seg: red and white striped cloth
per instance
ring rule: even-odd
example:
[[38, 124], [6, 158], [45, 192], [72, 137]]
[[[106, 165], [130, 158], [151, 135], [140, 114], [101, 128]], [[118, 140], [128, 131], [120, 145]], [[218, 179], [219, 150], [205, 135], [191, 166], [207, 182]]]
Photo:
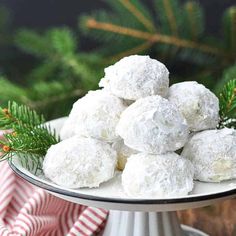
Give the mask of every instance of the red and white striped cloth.
[[7, 162], [1, 162], [0, 165], [0, 236], [71, 236], [86, 236], [97, 235], [104, 227], [108, 213], [106, 210], [83, 206], [62, 200], [51, 195], [39, 188], [35, 187], [14, 174], [10, 168]]

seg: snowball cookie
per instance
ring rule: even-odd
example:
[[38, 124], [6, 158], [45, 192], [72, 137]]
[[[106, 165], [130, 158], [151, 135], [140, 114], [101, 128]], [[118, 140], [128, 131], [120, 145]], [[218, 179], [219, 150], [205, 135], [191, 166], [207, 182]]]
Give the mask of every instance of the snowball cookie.
[[224, 180], [228, 180], [236, 177], [236, 130], [232, 129], [225, 128], [220, 130], [211, 130], [203, 131], [194, 135], [185, 146], [181, 155], [187, 158], [193, 163], [195, 171], [194, 179], [207, 182], [219, 182]]
[[118, 158], [117, 167], [118, 170], [123, 170], [125, 167], [127, 160], [132, 154], [136, 154], [137, 152], [137, 151], [132, 149], [125, 145], [123, 140], [122, 139], [113, 143], [112, 146], [113, 149], [116, 150]]
[[173, 103], [178, 107], [180, 111], [186, 119], [188, 124], [191, 131], [198, 131], [208, 129], [216, 128], [219, 121], [219, 100], [212, 92], [202, 85], [195, 82], [184, 82], [175, 84], [170, 87], [169, 92], [169, 100]]
[[140, 98], [152, 95], [157, 95], [166, 96], [168, 92], [169, 82], [169, 73], [167, 69], [164, 64], [147, 56], [131, 55], [133, 56], [125, 57], [113, 65], [105, 69], [105, 77], [100, 81], [99, 86], [109, 90], [113, 94], [121, 98], [131, 100], [136, 100]]
[[117, 157], [116, 153], [109, 144], [95, 139], [76, 136], [74, 136], [55, 145], [52, 145], [48, 150], [43, 163], [43, 170], [46, 177], [47, 177], [55, 183], [61, 186], [69, 188], [94, 187], [98, 187], [100, 183], [101, 183], [110, 179], [113, 177], [117, 161]]
[[170, 153], [159, 155], [154, 155], [150, 154], [140, 153], [141, 154], [132, 155], [128, 160], [122, 175], [122, 183], [124, 190], [126, 194], [132, 197], [153, 198], [158, 198], [175, 197], [187, 195], [193, 188], [193, 178], [194, 170], [191, 162], [175, 153]]
[[140, 99], [131, 105], [122, 113], [121, 118], [117, 126], [117, 133], [124, 139], [124, 143], [131, 148], [139, 151], [148, 153], [157, 154], [164, 153], [170, 151], [174, 151], [180, 148], [184, 145], [187, 140], [189, 132], [187, 124], [185, 120], [177, 108], [166, 99], [156, 95]]
[[126, 107], [121, 99], [118, 98], [104, 90], [98, 90], [96, 91], [91, 91], [84, 97], [80, 99], [74, 104], [71, 112], [68, 119], [62, 129], [60, 133], [61, 138], [65, 139], [72, 136], [76, 134], [83, 136], [96, 138], [102, 140], [110, 142], [115, 141], [118, 137], [115, 132], [115, 128], [120, 118], [120, 115]]

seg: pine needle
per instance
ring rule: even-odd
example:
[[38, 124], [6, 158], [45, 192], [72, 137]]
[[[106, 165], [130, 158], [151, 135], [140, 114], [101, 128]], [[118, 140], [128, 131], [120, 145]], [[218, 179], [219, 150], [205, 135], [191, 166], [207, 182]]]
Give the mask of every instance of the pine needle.
[[24, 105], [19, 105], [14, 102], [9, 102], [8, 108], [0, 108], [0, 129], [7, 129], [8, 133], [5, 134], [3, 139], [0, 140], [2, 157], [0, 157], [0, 161], [13, 158], [16, 154], [19, 157], [22, 164], [31, 171], [39, 171], [42, 167], [42, 162], [43, 158], [47, 151], [50, 146], [59, 142], [59, 138], [56, 136], [55, 132], [51, 130], [50, 126], [44, 124], [44, 120], [43, 116], [36, 113], [36, 111], [32, 110], [28, 107]]
[[148, 19], [130, 0], [119, 0], [119, 2], [121, 2], [125, 8], [127, 8], [130, 12], [132, 14], [136, 17], [138, 21], [142, 23], [148, 30], [152, 32], [155, 31], [156, 31], [153, 22]]
[[184, 5], [184, 9], [186, 14], [186, 30], [188, 31], [187, 33], [191, 39], [195, 41], [201, 38], [204, 28], [203, 11], [202, 9], [198, 3], [194, 1], [189, 1]]
[[236, 84], [236, 79], [228, 81], [219, 96], [220, 106], [220, 116], [221, 120], [220, 123], [220, 127], [231, 127], [236, 128]]
[[173, 34], [173, 35], [177, 36], [178, 34], [178, 30], [177, 21], [174, 14], [171, 2], [170, 0], [163, 0], [162, 3], [163, 1], [164, 8], [166, 12], [166, 14], [168, 21], [170, 27]]

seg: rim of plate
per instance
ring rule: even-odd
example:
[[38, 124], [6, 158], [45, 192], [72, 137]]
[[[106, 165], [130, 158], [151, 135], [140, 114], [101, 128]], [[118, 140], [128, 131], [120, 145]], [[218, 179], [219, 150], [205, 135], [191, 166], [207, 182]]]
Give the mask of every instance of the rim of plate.
[[139, 199], [133, 198], [135, 199], [129, 198], [111, 198], [85, 194], [81, 193], [73, 192], [67, 189], [62, 189], [62, 187], [56, 187], [51, 185], [47, 183], [45, 183], [30, 176], [23, 172], [15, 166], [13, 162], [9, 161], [8, 161], [11, 168], [14, 172], [22, 178], [34, 185], [49, 191], [52, 192], [70, 197], [77, 198], [85, 200], [101, 202], [117, 203], [126, 204], [140, 204], [144, 205], [171, 204], [177, 204], [203, 201], [223, 198], [229, 196], [236, 194], [236, 188], [229, 190], [217, 193], [207, 194], [203, 195], [195, 196], [188, 195], [188, 197], [178, 198], [154, 199]]

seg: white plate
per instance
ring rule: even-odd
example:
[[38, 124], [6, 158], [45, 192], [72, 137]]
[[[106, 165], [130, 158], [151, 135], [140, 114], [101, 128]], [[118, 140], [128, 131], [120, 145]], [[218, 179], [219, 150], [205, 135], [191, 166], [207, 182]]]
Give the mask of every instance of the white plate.
[[[152, 211], [170, 211], [209, 205], [216, 201], [236, 196], [236, 180], [232, 180], [219, 183], [206, 183], [195, 181], [194, 190], [188, 195], [174, 198], [154, 199], [143, 199], [127, 197], [122, 188], [120, 178], [120, 174], [118, 171], [112, 180], [102, 184], [99, 188], [88, 189], [90, 188], [76, 189], [69, 189], [61, 187], [42, 177], [38, 177], [31, 173], [21, 165], [18, 157], [14, 157], [10, 165], [13, 170], [20, 176], [31, 183], [46, 190], [55, 195], [66, 200], [82, 204], [109, 209], [121, 210]], [[50, 122], [51, 127], [55, 128], [57, 132], [59, 131], [66, 118], [62, 118]]]

